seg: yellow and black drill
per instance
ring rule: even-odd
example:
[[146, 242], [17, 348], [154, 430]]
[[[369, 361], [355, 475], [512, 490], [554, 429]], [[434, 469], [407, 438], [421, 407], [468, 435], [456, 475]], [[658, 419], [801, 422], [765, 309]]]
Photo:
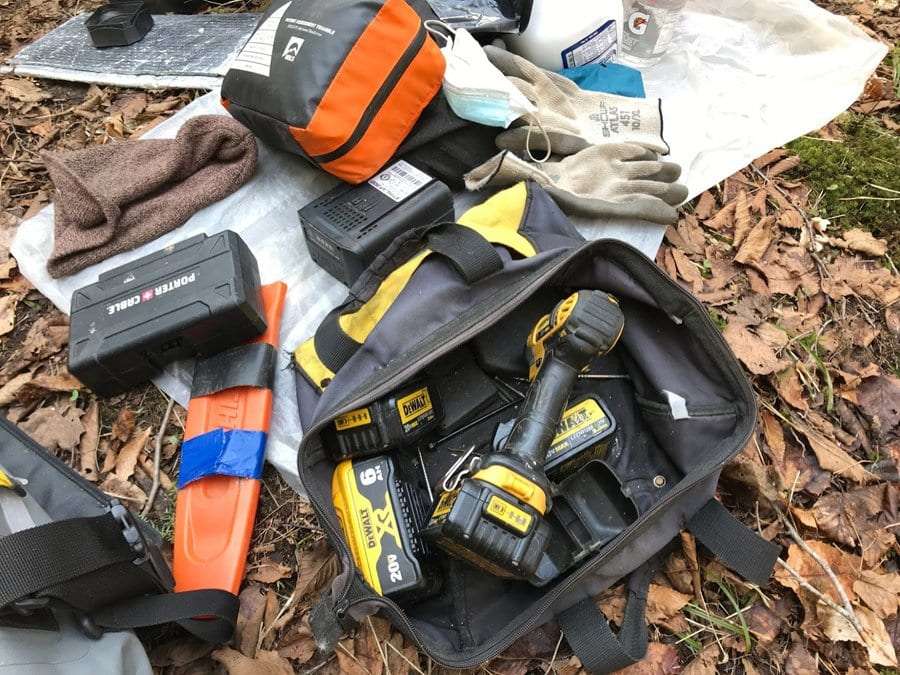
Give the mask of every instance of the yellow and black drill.
[[528, 339], [532, 382], [509, 435], [501, 449], [484, 457], [477, 471], [456, 489], [442, 494], [423, 533], [443, 549], [496, 576], [528, 580], [538, 584], [535, 574], [550, 537], [550, 527], [544, 517], [551, 507], [550, 484], [544, 472], [545, 459], [579, 373], [586, 368], [594, 357], [607, 353], [616, 345], [624, 329], [624, 318], [615, 298], [601, 291], [579, 291], [561, 302], [538, 322]]

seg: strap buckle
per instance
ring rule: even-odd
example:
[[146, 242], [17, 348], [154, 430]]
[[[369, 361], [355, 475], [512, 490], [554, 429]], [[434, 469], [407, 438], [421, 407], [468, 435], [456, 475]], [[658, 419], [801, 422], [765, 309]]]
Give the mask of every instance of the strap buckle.
[[136, 564], [143, 564], [147, 559], [147, 547], [142, 535], [129, 511], [117, 500], [111, 500], [109, 514], [118, 521], [122, 528], [123, 535], [126, 541], [135, 553], [140, 557], [133, 562]]

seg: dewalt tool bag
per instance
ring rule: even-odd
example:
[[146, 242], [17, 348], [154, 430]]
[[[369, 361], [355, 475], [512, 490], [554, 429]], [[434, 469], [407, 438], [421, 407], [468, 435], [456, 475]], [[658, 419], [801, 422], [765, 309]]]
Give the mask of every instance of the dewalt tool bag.
[[[61, 658], [71, 656], [73, 627], [92, 640], [113, 632], [174, 622], [205, 641], [220, 643], [231, 639], [240, 603], [234, 595], [216, 589], [177, 593], [168, 564], [162, 554], [160, 533], [134, 515], [118, 500], [110, 497], [48, 452], [5, 419], [0, 419], [0, 646], [8, 638], [24, 644], [25, 632], [9, 638], [4, 629], [38, 631], [35, 645], [45, 644], [49, 650], [62, 640]], [[53, 658], [48, 651], [45, 662], [38, 656], [34, 664], [50, 664]], [[13, 663], [30, 663], [17, 654], [12, 654]], [[4, 649], [0, 649], [0, 666], [6, 665]], [[69, 672], [85, 672], [71, 663]], [[38, 667], [35, 672], [52, 672]]]
[[[743, 526], [715, 497], [722, 466], [743, 448], [754, 430], [756, 411], [753, 393], [740, 367], [703, 306], [635, 248], [616, 240], [585, 242], [547, 194], [537, 184], [521, 182], [466, 212], [457, 222], [421, 228], [400, 239], [381, 255], [294, 355], [298, 401], [304, 435], [298, 454], [299, 476], [344, 568], [311, 612], [311, 626], [321, 647], [328, 648], [368, 614], [385, 616], [424, 653], [447, 667], [466, 668], [485, 662], [540, 625], [556, 619], [571, 649], [591, 672], [612, 672], [642, 659], [648, 643], [644, 612], [649, 583], [669, 545], [686, 529], [724, 564], [756, 584], [766, 584], [779, 549]], [[453, 509], [461, 478], [480, 468], [476, 459], [512, 433], [508, 424], [529, 385], [529, 365], [524, 348], [572, 298], [600, 289], [620, 307], [625, 326], [617, 345], [578, 376], [544, 467], [554, 486], [546, 521], [552, 524], [548, 564], [541, 563], [534, 580], [523, 581], [496, 564], [475, 566], [467, 556], [436, 552], [428, 533]], [[596, 594], [627, 578], [627, 605], [622, 623], [615, 631], [593, 602]], [[483, 512], [495, 519], [496, 544], [510, 532], [525, 532], [532, 516], [491, 499]], [[507, 489], [524, 495], [528, 484], [507, 484]], [[553, 558], [558, 550], [567, 551], [564, 564]]]
[[232, 115], [270, 146], [302, 156], [350, 184], [364, 182], [384, 166], [407, 136], [425, 108], [441, 88], [445, 63], [439, 48], [427, 32], [418, 13], [403, 0], [276, 0], [263, 15], [255, 31], [231, 64], [222, 86], [223, 103]]

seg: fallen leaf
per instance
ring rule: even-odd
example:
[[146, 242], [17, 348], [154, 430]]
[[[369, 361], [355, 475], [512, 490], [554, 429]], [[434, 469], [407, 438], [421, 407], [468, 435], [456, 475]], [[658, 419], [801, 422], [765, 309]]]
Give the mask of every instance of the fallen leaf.
[[873, 261], [867, 261], [854, 257], [840, 256], [832, 263], [826, 265], [829, 277], [822, 279], [822, 288], [832, 298], [838, 300], [851, 295], [861, 296], [885, 305], [890, 305], [900, 299], [900, 279], [889, 270], [882, 267]]
[[298, 552], [298, 577], [294, 591], [295, 601], [299, 601], [305, 596], [318, 590], [331, 580], [336, 573], [333, 569], [336, 558], [333, 552], [323, 539], [313, 546]]
[[778, 217], [778, 224], [785, 229], [802, 230], [805, 224], [802, 215], [795, 209], [791, 208], [782, 211]]
[[768, 217], [761, 220], [744, 236], [743, 241], [734, 259], [741, 264], [747, 264], [761, 260], [772, 243], [774, 236], [774, 232], [772, 226], [774, 222], [774, 217]]
[[0, 336], [7, 334], [12, 331], [15, 325], [15, 312], [19, 299], [16, 295], [11, 294], [0, 297]]
[[13, 377], [0, 388], [0, 407], [5, 407], [17, 400], [19, 394], [34, 377], [33, 372], [25, 372]]
[[760, 646], [765, 647], [772, 645], [780, 633], [782, 628], [782, 620], [777, 615], [762, 604], [757, 604], [752, 607], [745, 613], [745, 617], [748, 627]]
[[787, 491], [776, 469], [761, 463], [752, 438], [743, 451], [734, 457], [725, 467], [723, 474], [728, 480], [734, 481], [750, 489], [755, 497], [762, 499], [764, 503], [779, 505], [785, 500]]
[[731, 201], [723, 206], [712, 218], [705, 221], [704, 225], [716, 230], [721, 230], [730, 226], [733, 222], [736, 209], [736, 201]]
[[95, 483], [98, 479], [98, 468], [97, 453], [99, 445], [99, 402], [95, 399], [90, 403], [81, 419], [85, 431], [81, 438], [79, 449], [81, 475], [86, 479]]
[[833, 641], [849, 641], [858, 643], [866, 647], [870, 661], [874, 665], [893, 667], [898, 665], [897, 656], [883, 622], [868, 608], [856, 605], [854, 611], [862, 627], [862, 636], [845, 617], [827, 605], [821, 605], [818, 609], [819, 616], [822, 622], [825, 635]]
[[665, 574], [667, 578], [676, 590], [685, 594], [691, 594], [693, 591], [692, 581], [693, 575], [693, 571], [690, 564], [681, 552], [674, 552], [667, 557], [665, 565]]
[[778, 358], [774, 351], [764, 340], [754, 333], [745, 325], [739, 322], [730, 321], [723, 333], [724, 337], [735, 354], [752, 374], [765, 375], [783, 369], [786, 364], [783, 360]]
[[124, 407], [119, 413], [111, 428], [111, 438], [122, 443], [127, 442], [133, 432], [136, 422], [136, 417], [134, 412]]
[[775, 374], [774, 383], [776, 390], [781, 398], [791, 406], [801, 411], [806, 411], [810, 408], [804, 396], [804, 389], [795, 366], [793, 365]]
[[789, 151], [784, 148], [775, 148], [753, 161], [752, 164], [759, 169], [763, 169], [775, 163], [785, 157]]
[[349, 675], [369, 675], [367, 670], [354, 653], [354, 641], [351, 639], [344, 639], [339, 642], [335, 653], [340, 672]]
[[126, 482], [133, 475], [140, 456], [143, 452], [152, 433], [152, 429], [148, 427], [135, 434], [128, 443], [121, 448], [117, 456], [115, 468], [115, 473], [117, 477]]
[[128, 502], [136, 509], [142, 508], [147, 499], [146, 493], [133, 483], [119, 479], [115, 474], [109, 474], [100, 485], [100, 489], [108, 495]]
[[779, 175], [799, 166], [802, 160], [799, 156], [791, 156], [781, 160], [774, 165], [768, 172], [768, 177], [773, 178]]
[[157, 668], [161, 668], [173, 666], [182, 667], [208, 655], [215, 647], [211, 644], [192, 637], [180, 637], [153, 648], [150, 652], [149, 656], [151, 664]]
[[68, 451], [73, 451], [85, 429], [80, 419], [82, 412], [74, 406], [68, 406], [62, 412], [53, 406], [38, 409], [18, 426], [38, 443], [51, 452], [63, 450]]
[[692, 596], [675, 590], [667, 586], [651, 584], [647, 600], [647, 621], [652, 624], [661, 626], [673, 633], [687, 632], [690, 628], [681, 612], [684, 606], [692, 600]]
[[306, 618], [302, 621], [298, 621], [288, 629], [279, 641], [278, 653], [282, 656], [295, 661], [300, 665], [304, 664], [316, 654], [317, 647]]
[[212, 652], [211, 656], [225, 667], [228, 675], [294, 675], [294, 671], [289, 661], [276, 652], [266, 651], [259, 651], [255, 658], [248, 657], [241, 653], [228, 647], [224, 647]]
[[700, 654], [684, 667], [681, 675], [716, 675], [719, 656], [719, 646], [713, 643], [702, 650]]
[[876, 238], [868, 231], [855, 228], [844, 231], [841, 238], [831, 238], [829, 242], [839, 248], [850, 250], [877, 257], [883, 257], [887, 252], [887, 241]]
[[740, 247], [744, 240], [753, 228], [747, 194], [745, 190], [741, 190], [738, 195], [735, 202], [735, 225], [733, 243], [735, 247]]
[[711, 192], [705, 191], [700, 197], [695, 208], [694, 213], [698, 218], [705, 220], [711, 216], [716, 204], [715, 198]]
[[698, 268], [683, 252], [677, 249], [672, 249], [672, 254], [678, 274], [682, 279], [691, 284], [697, 290], [702, 287], [702, 277]]
[[44, 360], [60, 351], [68, 342], [68, 319], [62, 314], [55, 313], [40, 317], [34, 322], [18, 348], [11, 354], [0, 368], [0, 383], [5, 383], [9, 378], [25, 369], [33, 363]]
[[805, 436], [821, 467], [825, 470], [861, 483], [874, 482], [878, 478], [862, 466], [859, 460], [853, 458], [834, 441], [799, 421], [794, 421], [794, 428]]
[[863, 563], [867, 567], [872, 567], [880, 563], [881, 559], [896, 543], [894, 535], [887, 527], [891, 524], [892, 518], [888, 508], [889, 492], [894, 487], [883, 484], [879, 484], [854, 489], [844, 493], [834, 492], [820, 497], [812, 507], [813, 514], [819, 529], [834, 541], [850, 547], [858, 546], [862, 552]]
[[247, 574], [248, 581], [256, 581], [266, 584], [271, 584], [281, 580], [291, 575], [293, 571], [291, 567], [271, 560], [267, 558]]
[[880, 618], [885, 619], [896, 614], [900, 605], [900, 575], [896, 572], [886, 574], [877, 572], [873, 570], [861, 570], [858, 578], [853, 584], [853, 589], [862, 601]]
[[882, 375], [865, 379], [858, 388], [858, 407], [870, 422], [873, 430], [879, 437], [885, 438], [900, 425], [900, 379], [891, 375]]
[[642, 660], [633, 665], [617, 671], [617, 675], [674, 675], [682, 671], [677, 651], [672, 645], [652, 641], [648, 646], [646, 655]]
[[266, 597], [261, 586], [257, 584], [250, 584], [241, 591], [239, 596], [240, 604], [234, 635], [233, 643], [244, 656], [252, 658], [257, 654], [257, 646], [266, 606]]
[[36, 84], [30, 80], [22, 78], [4, 78], [0, 83], [0, 87], [6, 94], [19, 101], [26, 103], [37, 103], [51, 97], [48, 93], [44, 91]]
[[785, 675], [819, 675], [819, 669], [817, 659], [810, 654], [798, 641], [792, 647], [785, 660]]

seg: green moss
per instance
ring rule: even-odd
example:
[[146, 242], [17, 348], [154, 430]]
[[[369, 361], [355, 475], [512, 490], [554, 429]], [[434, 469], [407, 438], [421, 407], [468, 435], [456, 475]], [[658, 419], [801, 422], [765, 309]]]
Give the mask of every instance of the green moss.
[[846, 112], [836, 122], [845, 136], [839, 143], [805, 136], [792, 142], [787, 146], [804, 160], [796, 172], [796, 177], [803, 178], [813, 191], [810, 198], [811, 209], [818, 215], [832, 221], [836, 228], [860, 227], [889, 240], [893, 258], [900, 249], [900, 137], [865, 116]]

